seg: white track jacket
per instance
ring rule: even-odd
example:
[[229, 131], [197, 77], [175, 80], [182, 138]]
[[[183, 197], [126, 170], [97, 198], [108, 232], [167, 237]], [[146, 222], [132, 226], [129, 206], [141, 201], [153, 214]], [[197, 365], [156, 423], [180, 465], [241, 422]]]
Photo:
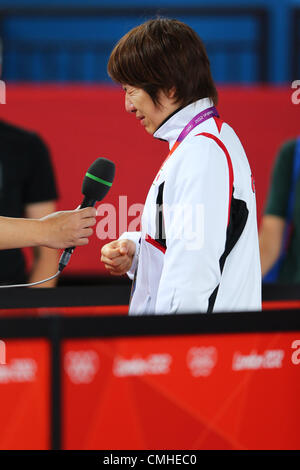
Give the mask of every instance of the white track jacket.
[[[255, 190], [250, 168], [244, 149], [233, 129], [219, 118], [211, 117], [193, 129], [165, 162], [155, 178], [147, 196], [141, 222], [142, 232], [126, 232], [119, 238], [127, 238], [136, 242], [136, 252], [128, 276], [134, 279], [129, 314], [137, 315], [142, 314], [205, 313], [228, 311], [253, 311], [261, 309], [261, 274], [257, 227]], [[181, 131], [195, 115], [214, 104], [206, 98], [191, 104], [175, 113], [157, 129], [153, 137], [168, 141], [171, 149]]]

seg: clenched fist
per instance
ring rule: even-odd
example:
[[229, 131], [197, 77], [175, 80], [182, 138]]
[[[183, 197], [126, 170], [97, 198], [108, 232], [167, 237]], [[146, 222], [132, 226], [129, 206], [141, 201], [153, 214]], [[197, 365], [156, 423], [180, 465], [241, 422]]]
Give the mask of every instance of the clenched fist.
[[101, 260], [104, 264], [109, 273], [113, 275], [122, 275], [126, 273], [131, 267], [136, 247], [135, 243], [131, 240], [125, 239], [121, 239], [109, 243], [103, 246], [101, 252]]

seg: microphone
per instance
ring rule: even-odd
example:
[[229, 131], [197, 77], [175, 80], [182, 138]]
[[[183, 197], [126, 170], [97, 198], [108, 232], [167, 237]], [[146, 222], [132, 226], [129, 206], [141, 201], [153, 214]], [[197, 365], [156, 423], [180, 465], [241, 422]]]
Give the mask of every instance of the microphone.
[[[115, 166], [113, 162], [105, 158], [97, 158], [88, 169], [83, 180], [82, 187], [82, 193], [84, 198], [81, 204], [80, 208], [93, 207], [97, 201], [101, 201], [105, 197], [113, 183], [115, 172]], [[59, 271], [61, 273], [68, 263], [75, 248], [76, 247], [69, 247], [63, 252], [59, 261]]]
[[[98, 158], [89, 168], [84, 178], [82, 186], [82, 191], [84, 198], [80, 208], [93, 207], [97, 201], [102, 200], [106, 195], [112, 185], [115, 173], [115, 166], [113, 162], [105, 158]], [[1, 285], [0, 288], [7, 288], [30, 287], [44, 283], [57, 277], [62, 271], [68, 263], [75, 247], [71, 247], [64, 250], [59, 262], [59, 267], [57, 273], [49, 278], [39, 281], [27, 284], [7, 285]]]

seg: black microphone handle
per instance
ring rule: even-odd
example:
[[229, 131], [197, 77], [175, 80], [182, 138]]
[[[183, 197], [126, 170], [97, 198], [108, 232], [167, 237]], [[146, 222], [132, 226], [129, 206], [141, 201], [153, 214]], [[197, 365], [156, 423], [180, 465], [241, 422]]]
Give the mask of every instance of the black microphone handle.
[[[93, 199], [91, 199], [85, 196], [83, 200], [81, 205], [80, 205], [79, 209], [82, 209], [88, 207], [94, 207], [97, 201]], [[76, 247], [70, 247], [64, 250], [64, 251], [68, 253], [72, 254]]]
[[79, 209], [85, 208], [88, 207], [94, 207], [97, 201], [97, 200], [92, 199], [87, 197], [88, 196], [85, 196]]
[[[61, 272], [69, 262], [70, 258], [76, 247], [74, 246], [75, 247], [70, 247], [65, 249], [61, 256], [60, 260], [59, 261], [59, 271]], [[97, 201], [93, 199], [89, 198], [85, 196], [79, 208], [80, 209], [82, 209], [88, 207], [94, 207]]]

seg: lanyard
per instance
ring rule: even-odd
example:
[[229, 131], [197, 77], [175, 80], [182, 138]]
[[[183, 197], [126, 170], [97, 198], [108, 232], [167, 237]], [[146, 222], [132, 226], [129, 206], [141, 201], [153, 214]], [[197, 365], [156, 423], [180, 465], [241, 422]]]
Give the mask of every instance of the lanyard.
[[214, 116], [219, 117], [217, 109], [213, 106], [206, 109], [201, 112], [192, 118], [192, 119], [184, 128], [181, 132], [173, 146], [168, 155], [162, 164], [155, 179], [155, 181], [157, 180], [165, 163], [177, 148], [182, 142], [189, 134], [194, 128], [208, 119]]

